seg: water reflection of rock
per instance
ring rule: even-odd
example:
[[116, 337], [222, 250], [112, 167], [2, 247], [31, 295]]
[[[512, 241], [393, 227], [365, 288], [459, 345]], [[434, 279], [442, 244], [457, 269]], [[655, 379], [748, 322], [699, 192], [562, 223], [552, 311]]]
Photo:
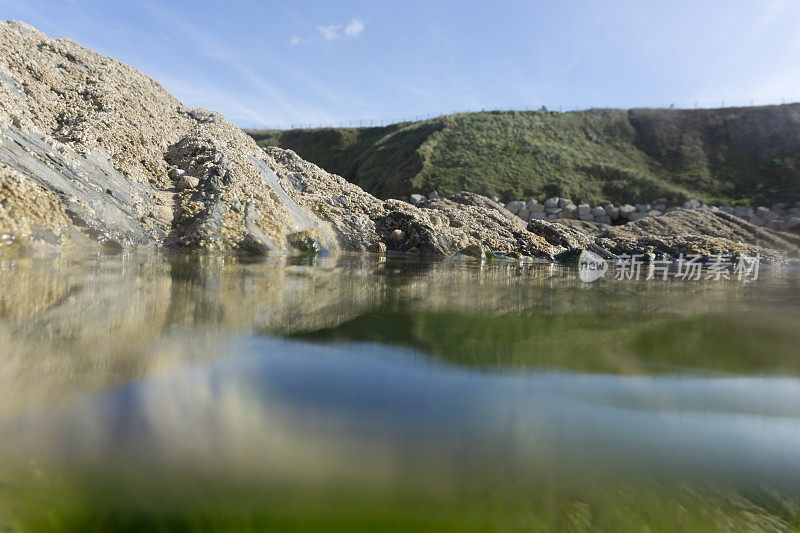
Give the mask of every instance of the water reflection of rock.
[[754, 295], [768, 302], [769, 281], [745, 286], [735, 283], [665, 285], [661, 283], [613, 285], [613, 280], [588, 286], [578, 283], [574, 272], [554, 265], [522, 265], [515, 263], [431, 262], [349, 255], [304, 260], [275, 258], [250, 261], [223, 255], [171, 255], [133, 254], [110, 256], [94, 255], [63, 255], [46, 259], [3, 257], [0, 261], [0, 410], [11, 409], [38, 398], [53, 398], [71, 390], [103, 387], [136, 380], [173, 364], [212, 360], [227, 355], [226, 342], [236, 337], [257, 334], [295, 334], [335, 327], [371, 310], [443, 312], [496, 317], [505, 313], [563, 314], [607, 312], [644, 313], [667, 308], [669, 313], [687, 315], [717, 310], [724, 300], [726, 308], [745, 308]]

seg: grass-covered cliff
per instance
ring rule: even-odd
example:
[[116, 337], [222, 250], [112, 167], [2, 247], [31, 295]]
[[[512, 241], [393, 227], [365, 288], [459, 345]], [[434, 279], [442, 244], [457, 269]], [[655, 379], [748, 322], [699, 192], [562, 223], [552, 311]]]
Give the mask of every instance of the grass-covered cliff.
[[721, 203], [767, 203], [771, 201], [800, 199], [800, 104], [761, 107], [688, 110], [648, 109], [619, 110], [603, 109], [564, 113], [542, 111], [520, 112], [487, 112], [450, 115], [425, 121], [372, 128], [327, 128], [307, 130], [266, 130], [248, 131], [261, 144], [288, 148], [329, 171], [340, 175], [381, 197], [404, 197], [410, 193], [437, 190], [441, 195], [467, 190], [507, 200], [558, 195], [595, 204], [605, 201], [632, 202], [665, 196], [690, 197]]

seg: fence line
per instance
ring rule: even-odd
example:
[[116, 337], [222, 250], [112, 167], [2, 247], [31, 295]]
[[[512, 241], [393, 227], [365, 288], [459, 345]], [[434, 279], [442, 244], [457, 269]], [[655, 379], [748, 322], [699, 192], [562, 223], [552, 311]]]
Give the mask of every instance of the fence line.
[[[602, 109], [602, 106], [558, 105], [560, 106], [518, 107], [503, 109], [470, 109], [447, 112], [444, 111], [400, 118], [368, 119], [360, 119], [341, 121], [309, 123], [276, 123], [276, 124], [247, 127], [247, 129], [269, 129], [278, 130], [301, 129], [341, 128], [381, 127], [410, 122], [417, 122], [451, 114], [482, 112], [497, 112], [514, 111], [525, 112], [543, 110], [562, 112], [583, 111], [594, 109]], [[800, 98], [783, 98], [767, 100], [761, 99], [737, 100], [731, 100], [721, 99], [715, 102], [670, 103], [664, 106], [633, 106], [639, 109], [701, 109], [777, 105], [800, 102]]]

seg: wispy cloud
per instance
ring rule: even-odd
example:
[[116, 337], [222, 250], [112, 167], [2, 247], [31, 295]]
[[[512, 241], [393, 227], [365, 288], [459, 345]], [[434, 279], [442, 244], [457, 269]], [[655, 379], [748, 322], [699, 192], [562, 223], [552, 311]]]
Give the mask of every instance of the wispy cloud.
[[349, 37], [355, 38], [359, 36], [363, 31], [365, 27], [364, 23], [360, 18], [356, 17], [351, 20], [346, 26], [344, 30], [345, 35]]
[[317, 28], [324, 40], [328, 41], [332, 41], [344, 38], [354, 39], [360, 36], [360, 34], [365, 30], [365, 24], [359, 17], [355, 17], [345, 24], [343, 23], [327, 25], [320, 25]]
[[341, 23], [336, 25], [318, 26], [319, 31], [325, 40], [332, 41], [340, 38], [341, 36], [339, 32], [342, 27]]
[[[301, 99], [289, 91], [284, 90], [264, 78], [261, 70], [230, 44], [204, 31], [202, 27], [187, 21], [181, 20], [160, 4], [142, 1], [142, 6], [155, 20], [170, 20], [171, 30], [177, 35], [194, 43], [197, 52], [224, 65], [242, 79], [250, 90], [233, 92], [201, 78], [187, 75], [184, 79], [173, 73], [159, 72], [157, 76], [164, 86], [190, 106], [199, 105], [222, 111], [232, 122], [251, 125], [295, 122], [330, 121], [334, 118], [324, 109]], [[305, 84], [316, 90], [321, 84], [309, 77]], [[326, 95], [327, 88], [321, 94]]]

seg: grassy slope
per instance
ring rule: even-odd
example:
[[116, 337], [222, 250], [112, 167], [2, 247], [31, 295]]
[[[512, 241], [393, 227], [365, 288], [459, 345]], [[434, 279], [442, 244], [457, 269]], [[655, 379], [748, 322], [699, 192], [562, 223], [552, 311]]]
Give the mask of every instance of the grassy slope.
[[631, 202], [654, 199], [660, 196], [691, 197], [722, 203], [760, 203], [772, 200], [800, 200], [800, 103], [783, 106], [705, 110], [593, 110], [567, 113], [535, 112], [488, 112], [450, 115], [416, 123], [408, 123], [379, 128], [354, 128], [248, 132], [261, 144], [290, 148], [302, 156], [382, 197], [401, 197], [410, 193], [437, 190], [444, 195], [463, 190], [500, 196], [503, 200], [561, 195], [596, 204], [604, 201]]

